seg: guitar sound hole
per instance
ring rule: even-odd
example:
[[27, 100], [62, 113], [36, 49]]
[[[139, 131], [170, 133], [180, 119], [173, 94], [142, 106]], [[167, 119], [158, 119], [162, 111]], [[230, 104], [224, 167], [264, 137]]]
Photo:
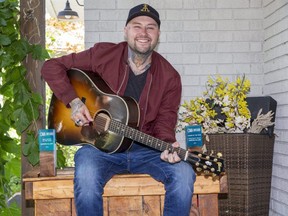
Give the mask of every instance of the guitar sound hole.
[[109, 113], [107, 113], [103, 111], [104, 112], [101, 112], [97, 113], [94, 119], [94, 126], [97, 132], [101, 134], [102, 133], [106, 132], [108, 130], [111, 120], [110, 116], [107, 114]]
[[94, 119], [93, 124], [88, 125], [90, 126], [85, 126], [81, 127], [81, 133], [82, 137], [81, 138], [81, 142], [87, 142], [93, 144], [101, 149], [101, 147], [105, 145], [107, 142], [108, 137], [109, 139], [109, 134], [108, 129], [111, 119], [107, 113], [102, 111], [101, 111], [94, 116]]

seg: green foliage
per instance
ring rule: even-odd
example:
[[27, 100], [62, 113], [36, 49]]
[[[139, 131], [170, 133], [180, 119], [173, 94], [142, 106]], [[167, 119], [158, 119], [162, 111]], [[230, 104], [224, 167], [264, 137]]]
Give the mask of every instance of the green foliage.
[[[28, 56], [35, 60], [44, 60], [50, 57], [46, 49], [37, 44], [31, 44], [25, 39], [20, 37], [19, 12], [19, 0], [0, 0], [0, 215], [6, 216], [13, 216], [21, 214], [20, 208], [14, 203], [7, 207], [7, 199], [15, 193], [21, 191], [21, 155], [25, 156], [31, 165], [36, 166], [39, 162], [39, 149], [37, 133], [38, 129], [36, 122], [40, 115], [39, 107], [45, 105], [40, 94], [32, 91], [26, 78], [27, 71], [23, 64], [23, 62]], [[72, 149], [66, 150], [62, 147], [58, 146], [57, 153], [57, 167], [64, 167], [67, 163], [66, 157], [73, 154]], [[66, 25], [57, 23], [57, 26], [67, 26], [67, 32], [71, 25], [74, 29], [78, 28], [76, 24], [71, 24]], [[77, 45], [72, 46], [74, 51], [81, 46]], [[24, 142], [21, 150], [21, 134]], [[70, 158], [68, 165], [73, 164]], [[53, 46], [50, 47], [48, 42], [48, 46], [53, 50]]]
[[[39, 162], [39, 151], [37, 135], [38, 128], [36, 122], [40, 115], [39, 107], [45, 105], [40, 94], [32, 91], [26, 78], [27, 69], [22, 64], [26, 57], [30, 56], [35, 60], [44, 60], [50, 57], [47, 50], [37, 44], [30, 44], [27, 40], [20, 37], [19, 18], [19, 0], [0, 0], [0, 216], [16, 216], [21, 214], [20, 208], [14, 203], [7, 207], [7, 199], [17, 192], [21, 190], [21, 153], [25, 156], [31, 165], [36, 166]], [[66, 150], [58, 145], [57, 154], [57, 167], [64, 167], [67, 163], [66, 157], [70, 156], [74, 153], [73, 148]], [[77, 44], [72, 46], [74, 51], [80, 47], [83, 48]], [[21, 150], [21, 135], [23, 135], [24, 144]], [[78, 26], [75, 23], [73, 30]], [[74, 164], [71, 160], [68, 164]], [[66, 30], [71, 29], [69, 26]]]
[[0, 3], [0, 90], [0, 215], [20, 215], [20, 209], [15, 203], [8, 207], [6, 201], [13, 194], [21, 189], [21, 136], [25, 131], [25, 144], [23, 150], [23, 154], [27, 157], [29, 162], [33, 165], [39, 164], [39, 153], [37, 139], [37, 131], [36, 122], [40, 115], [38, 107], [43, 105], [43, 101], [41, 95], [32, 91], [26, 78], [26, 69], [22, 63], [28, 55], [37, 60], [44, 60], [50, 57], [47, 52], [41, 45], [31, 44], [26, 40], [20, 37], [19, 22], [19, 0], [1, 0]]
[[17, 205], [16, 203], [12, 203], [9, 207], [6, 208], [1, 211], [1, 216], [14, 216], [21, 215], [21, 210]]

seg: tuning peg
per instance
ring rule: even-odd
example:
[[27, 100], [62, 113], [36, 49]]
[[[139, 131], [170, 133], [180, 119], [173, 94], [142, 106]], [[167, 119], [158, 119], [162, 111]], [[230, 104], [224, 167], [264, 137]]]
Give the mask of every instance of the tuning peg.
[[213, 172], [215, 172], [215, 168], [211, 168], [211, 170], [210, 168], [211, 172], [215, 173]]
[[203, 169], [205, 169], [206, 171], [207, 167], [206, 165], [205, 165], [203, 165]]
[[216, 158], [213, 159], [214, 162], [218, 162], [218, 159]]
[[217, 155], [218, 158], [221, 158], [223, 156], [222, 153], [218, 152]]
[[207, 155], [206, 158], [208, 160], [210, 160], [210, 156]]
[[203, 174], [207, 174], [211, 173], [207, 170], [202, 171], [205, 173]]
[[199, 152], [198, 157], [202, 157], [202, 154], [200, 153]]
[[198, 167], [196, 169], [197, 172], [201, 172], [202, 170], [202, 168]]

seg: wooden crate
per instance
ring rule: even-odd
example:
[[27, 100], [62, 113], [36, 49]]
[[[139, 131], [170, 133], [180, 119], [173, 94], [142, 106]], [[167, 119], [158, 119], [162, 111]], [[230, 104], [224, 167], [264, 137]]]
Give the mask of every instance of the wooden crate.
[[[165, 192], [163, 184], [155, 180], [148, 175], [143, 174], [139, 175], [133, 174], [116, 175], [107, 183], [104, 189], [103, 199], [104, 203], [104, 216], [135, 216], [161, 216], [163, 211], [164, 198]], [[34, 200], [35, 216], [76, 216], [74, 202], [73, 183], [74, 169], [57, 170], [57, 176], [53, 177], [39, 177], [39, 173], [37, 170], [26, 174], [23, 179], [23, 183], [25, 188], [25, 200]], [[227, 187], [226, 176], [213, 178], [209, 176], [198, 175], [194, 187], [195, 188], [190, 216], [199, 215], [203, 216], [218, 215], [218, 194], [227, 192]]]

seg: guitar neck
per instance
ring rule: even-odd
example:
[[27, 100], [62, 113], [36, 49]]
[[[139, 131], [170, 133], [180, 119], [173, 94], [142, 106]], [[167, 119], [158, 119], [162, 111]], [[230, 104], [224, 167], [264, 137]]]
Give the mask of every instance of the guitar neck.
[[109, 130], [118, 134], [122, 136], [138, 142], [150, 147], [151, 147], [162, 152], [165, 150], [169, 150], [167, 151], [172, 152], [177, 151], [178, 155], [182, 160], [186, 160], [186, 157], [187, 151], [181, 148], [175, 148], [169, 143], [163, 141], [154, 137], [144, 133], [138, 130], [123, 124], [120, 122], [112, 119], [109, 126]]

